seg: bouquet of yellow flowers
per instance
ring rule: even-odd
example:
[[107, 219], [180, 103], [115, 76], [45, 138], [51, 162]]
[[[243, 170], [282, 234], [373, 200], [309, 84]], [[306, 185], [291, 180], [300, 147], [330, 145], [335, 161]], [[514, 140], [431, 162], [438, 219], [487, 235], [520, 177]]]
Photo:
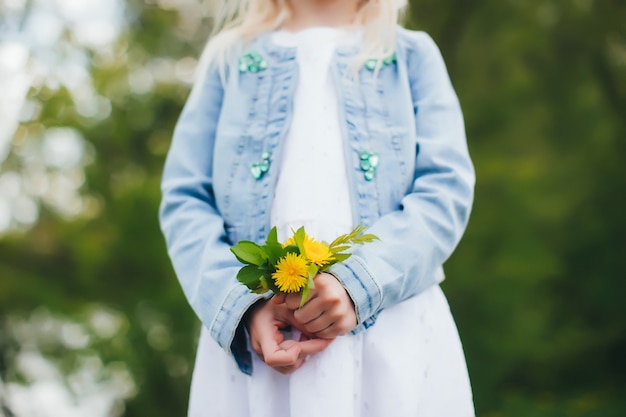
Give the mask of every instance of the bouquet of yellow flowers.
[[240, 241], [230, 249], [238, 260], [245, 265], [238, 272], [237, 279], [255, 293], [264, 293], [271, 289], [275, 294], [282, 293], [301, 293], [301, 299], [300, 306], [304, 305], [314, 287], [314, 277], [319, 273], [326, 271], [334, 264], [348, 259], [351, 255], [348, 251], [352, 244], [362, 244], [379, 239], [374, 234], [364, 234], [365, 226], [358, 226], [349, 233], [339, 236], [330, 244], [318, 241], [308, 235], [303, 226], [294, 232], [287, 241], [282, 243], [278, 241], [276, 227], [272, 228], [263, 246], [251, 241]]

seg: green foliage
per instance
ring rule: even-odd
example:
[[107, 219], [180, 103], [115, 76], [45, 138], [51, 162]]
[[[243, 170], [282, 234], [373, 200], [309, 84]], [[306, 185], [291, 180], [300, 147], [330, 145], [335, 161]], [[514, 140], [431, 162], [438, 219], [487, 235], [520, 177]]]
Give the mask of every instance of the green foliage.
[[372, 234], [366, 234], [362, 233], [366, 230], [366, 226], [362, 225], [357, 225], [351, 232], [347, 234], [341, 235], [334, 240], [329, 246], [331, 250], [334, 254], [345, 251], [350, 247], [349, 244], [362, 244], [374, 241], [379, 240], [378, 237]]
[[337, 262], [341, 262], [349, 258], [351, 254], [346, 252], [351, 248], [351, 244], [362, 244], [379, 239], [371, 234], [362, 234], [366, 227], [359, 225], [349, 233], [340, 236], [329, 246], [322, 242], [321, 244], [328, 253], [328, 258], [321, 263], [307, 255], [307, 245], [314, 240], [306, 234], [304, 226], [293, 232], [291, 238], [283, 244], [278, 241], [276, 227], [272, 227], [263, 246], [254, 242], [242, 240], [233, 245], [230, 249], [235, 256], [244, 266], [238, 271], [237, 280], [256, 293], [264, 293], [270, 290], [275, 293], [282, 293], [278, 287], [273, 274], [280, 269], [279, 262], [283, 261], [288, 253], [292, 253], [302, 256], [307, 265], [306, 277], [308, 282], [300, 289], [301, 299], [300, 307], [304, 305], [310, 294], [311, 289], [315, 288], [314, 279], [318, 273], [326, 271]]
[[230, 248], [240, 262], [257, 266], [260, 266], [264, 264], [268, 261], [269, 257], [268, 255], [262, 247], [255, 243], [250, 241], [240, 241], [235, 245]]
[[615, 2], [574, 1], [570, 2], [537, 1], [494, 2], [417, 0], [411, 4], [416, 26], [429, 32], [441, 47], [464, 110], [469, 144], [477, 172], [475, 204], [467, 233], [446, 268], [447, 281], [443, 284], [456, 317], [467, 356], [479, 416], [622, 416], [626, 409], [619, 393], [625, 391], [626, 362], [620, 353], [626, 351], [626, 323], [618, 317], [626, 317], [626, 304], [620, 301], [625, 290], [626, 217], [626, 165], [621, 161], [626, 153], [626, 86], [624, 53], [626, 42], [626, 5]]
[[[429, 31], [441, 49], [464, 110], [470, 150], [477, 170], [476, 201], [467, 233], [446, 267], [445, 290], [458, 323], [470, 369], [478, 417], [609, 417], [625, 415], [626, 335], [626, 304], [622, 299], [626, 291], [626, 164], [622, 163], [626, 152], [626, 4], [615, 1], [527, 1], [418, 0], [411, 2], [408, 25]], [[90, 199], [88, 214], [70, 220], [44, 205], [34, 228], [0, 238], [0, 377], [19, 377], [14, 359], [21, 348], [11, 334], [8, 319], [37, 317], [41, 309], [82, 322], [93, 308], [101, 305], [125, 318], [119, 332], [90, 346], [105, 364], [126, 364], [137, 386], [137, 395], [126, 403], [124, 417], [184, 416], [199, 324], [184, 299], [171, 269], [156, 219], [160, 174], [174, 125], [190, 87], [176, 80], [155, 78], [153, 86], [140, 92], [129, 83], [131, 72], [170, 58], [175, 63], [199, 55], [211, 25], [206, 17], [196, 26], [186, 24], [184, 13], [134, 0], [124, 2], [128, 28], [108, 51], [87, 50], [94, 89], [110, 101], [110, 115], [103, 119], [84, 117], [68, 90], [47, 85], [30, 90], [29, 99], [43, 106], [37, 119], [23, 122], [14, 147], [1, 170], [20, 170], [23, 138], [35, 138], [44, 127], [69, 126], [80, 131], [93, 151], [94, 163], [87, 166], [81, 192]], [[70, 351], [43, 339], [37, 346], [69, 372], [84, 352]], [[264, 248], [273, 265], [285, 252], [272, 231]], [[332, 243], [338, 261], [346, 258], [347, 242], [360, 243], [347, 237]], [[246, 254], [238, 257], [259, 263], [259, 256]]]

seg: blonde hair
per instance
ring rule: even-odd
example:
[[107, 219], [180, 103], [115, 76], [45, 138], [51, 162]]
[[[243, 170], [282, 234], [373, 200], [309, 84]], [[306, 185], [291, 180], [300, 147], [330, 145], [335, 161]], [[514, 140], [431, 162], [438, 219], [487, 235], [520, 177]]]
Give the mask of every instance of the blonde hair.
[[[260, 34], [278, 29], [291, 15], [291, 6], [288, 0], [216, 0], [222, 7], [214, 16], [214, 22], [213, 33], [202, 54], [201, 67], [211, 64], [216, 64], [223, 78], [227, 61], [232, 63], [244, 47]], [[395, 51], [396, 27], [402, 10], [406, 5], [406, 0], [357, 0], [360, 2], [358, 11], [353, 23], [349, 28], [363, 28], [363, 40], [362, 47], [354, 63], [357, 68], [370, 59], [377, 59], [380, 65], [383, 59], [387, 58]]]

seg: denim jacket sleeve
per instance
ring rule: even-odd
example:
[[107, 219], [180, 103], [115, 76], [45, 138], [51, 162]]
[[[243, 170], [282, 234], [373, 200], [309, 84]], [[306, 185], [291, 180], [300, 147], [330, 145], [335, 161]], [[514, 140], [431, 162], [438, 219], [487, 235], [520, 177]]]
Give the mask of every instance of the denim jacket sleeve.
[[416, 153], [414, 177], [411, 189], [402, 200], [400, 209], [383, 215], [370, 227], [369, 232], [376, 234], [381, 240], [359, 247], [347, 261], [333, 266], [331, 271], [342, 283], [354, 301], [359, 324], [353, 332], [357, 333], [373, 324], [378, 313], [383, 309], [398, 303], [419, 293], [436, 283], [443, 262], [449, 257], [461, 238], [467, 223], [473, 199], [474, 172], [467, 148], [463, 119], [458, 99], [454, 91], [439, 49], [431, 38], [423, 32], [404, 31], [410, 41], [404, 51], [415, 116]]
[[222, 348], [233, 355], [239, 366], [246, 373], [251, 373], [251, 357], [246, 348], [244, 331], [239, 324], [246, 310], [262, 296], [250, 293], [246, 287], [238, 283], [235, 276], [241, 266], [229, 250], [230, 246], [225, 232], [223, 219], [218, 209], [213, 189], [213, 175], [214, 141], [224, 94], [223, 83], [216, 69], [207, 69], [197, 80], [182, 112], [175, 129], [171, 146], [166, 161], [162, 181], [162, 201], [160, 209], [160, 221], [174, 268], [183, 290], [192, 307], [212, 336]]

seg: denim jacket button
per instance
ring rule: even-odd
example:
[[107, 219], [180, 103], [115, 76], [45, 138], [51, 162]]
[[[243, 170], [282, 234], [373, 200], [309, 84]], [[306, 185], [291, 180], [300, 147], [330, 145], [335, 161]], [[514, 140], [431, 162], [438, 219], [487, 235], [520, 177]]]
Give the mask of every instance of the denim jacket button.
[[375, 168], [378, 166], [379, 160], [379, 155], [375, 153], [371, 153], [368, 159], [369, 164], [370, 162], [371, 167]]
[[255, 163], [255, 164], [252, 165], [250, 171], [251, 169], [252, 176], [257, 180], [258, 180], [262, 177], [263, 173], [261, 168], [260, 165]]

